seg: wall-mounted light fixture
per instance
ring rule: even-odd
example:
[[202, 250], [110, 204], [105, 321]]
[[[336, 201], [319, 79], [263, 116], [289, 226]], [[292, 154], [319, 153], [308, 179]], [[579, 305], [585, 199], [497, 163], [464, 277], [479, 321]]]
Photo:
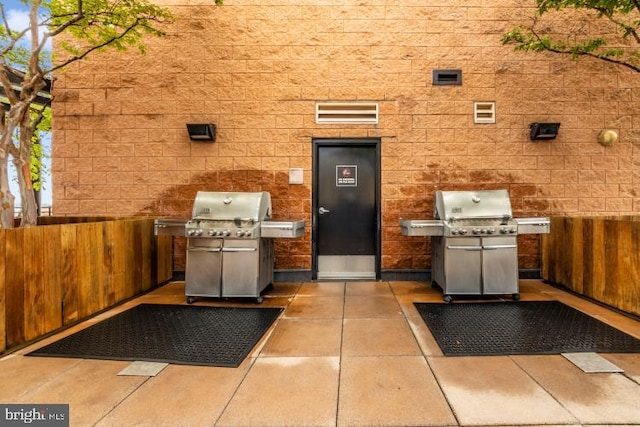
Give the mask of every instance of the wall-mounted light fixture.
[[551, 140], [556, 138], [557, 136], [560, 125], [560, 123], [531, 123], [529, 127], [530, 129], [530, 140]]
[[598, 136], [598, 141], [601, 145], [606, 146], [611, 146], [615, 144], [618, 140], [619, 136], [617, 131], [612, 129], [603, 129]]
[[216, 128], [215, 124], [186, 124], [189, 136], [192, 141], [215, 141], [216, 132]]

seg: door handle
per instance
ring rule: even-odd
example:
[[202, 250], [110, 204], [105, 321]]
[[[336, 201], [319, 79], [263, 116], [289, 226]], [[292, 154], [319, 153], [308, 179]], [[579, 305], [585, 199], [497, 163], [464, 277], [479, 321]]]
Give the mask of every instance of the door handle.
[[330, 211], [330, 210], [323, 208], [325, 207], [320, 207], [318, 210], [319, 214], [322, 215], [326, 213], [329, 213]]

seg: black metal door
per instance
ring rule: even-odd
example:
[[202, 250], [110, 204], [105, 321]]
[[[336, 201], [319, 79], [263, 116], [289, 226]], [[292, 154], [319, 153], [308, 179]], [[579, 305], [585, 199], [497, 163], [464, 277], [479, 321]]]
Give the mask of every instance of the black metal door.
[[379, 140], [339, 140], [314, 140], [314, 249], [314, 278], [379, 278]]

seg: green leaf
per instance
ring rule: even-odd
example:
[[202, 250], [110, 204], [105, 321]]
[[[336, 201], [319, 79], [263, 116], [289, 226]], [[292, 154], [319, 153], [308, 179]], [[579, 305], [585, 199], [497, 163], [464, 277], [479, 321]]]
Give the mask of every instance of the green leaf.
[[[601, 59], [624, 66], [636, 72], [640, 72], [638, 51], [640, 47], [640, 19], [636, 18], [640, 10], [640, 5], [637, 0], [536, 0], [536, 19], [530, 28], [516, 27], [508, 31], [503, 35], [501, 40], [503, 44], [513, 44], [516, 51], [544, 52], [551, 52], [570, 55], [574, 59], [584, 56]], [[572, 33], [563, 35], [554, 27], [554, 23], [565, 22], [574, 19], [584, 19], [584, 26], [616, 28], [618, 37], [635, 44], [624, 48], [602, 37], [580, 37]], [[544, 20], [543, 15], [553, 12], [552, 20]], [[573, 11], [579, 11], [579, 14], [574, 14]], [[611, 40], [617, 39], [613, 36]]]

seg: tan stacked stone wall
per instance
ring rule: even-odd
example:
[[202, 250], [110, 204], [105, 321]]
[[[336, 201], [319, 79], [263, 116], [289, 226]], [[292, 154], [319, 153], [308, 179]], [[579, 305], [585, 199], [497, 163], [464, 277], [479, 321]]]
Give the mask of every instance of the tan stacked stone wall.
[[[311, 1], [299, 2], [226, 0], [220, 8], [211, 1], [171, 1], [158, 1], [177, 15], [163, 40], [148, 40], [148, 54], [98, 54], [58, 76], [55, 86], [53, 165], [54, 214], [153, 214], [188, 217], [196, 190], [270, 191], [273, 197], [275, 218], [305, 218], [309, 224], [305, 239], [277, 242], [277, 268], [310, 268], [312, 137], [380, 137], [382, 142], [382, 268], [387, 269], [419, 269], [430, 267], [428, 240], [400, 236], [399, 217], [431, 218], [434, 190], [508, 188], [515, 216], [633, 213], [640, 210], [638, 164], [640, 159], [634, 144], [640, 142], [640, 85], [637, 74], [593, 60], [572, 61], [556, 55], [516, 53], [499, 42], [503, 32], [517, 23], [527, 23], [534, 10], [515, 0], [482, 1], [478, 0], [414, 1]], [[381, 121], [376, 125], [319, 125], [314, 121], [315, 101], [379, 101]], [[561, 122], [559, 138], [550, 142], [529, 142], [528, 124], [535, 121]], [[520, 236], [520, 268], [538, 268], [540, 253], [538, 237]], [[218, 133], [215, 143], [190, 143], [185, 123], [216, 123]], [[473, 101], [496, 101], [496, 124], [474, 124]], [[462, 86], [432, 86], [432, 69], [462, 69]], [[621, 141], [605, 148], [595, 141], [602, 128], [618, 129]], [[304, 185], [288, 185], [288, 169], [304, 167]]]

